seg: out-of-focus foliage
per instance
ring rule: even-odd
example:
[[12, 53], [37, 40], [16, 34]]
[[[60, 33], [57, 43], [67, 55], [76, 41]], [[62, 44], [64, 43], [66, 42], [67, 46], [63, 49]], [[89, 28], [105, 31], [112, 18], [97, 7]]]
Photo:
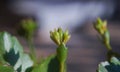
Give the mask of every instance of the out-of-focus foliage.
[[20, 22], [20, 28], [18, 29], [18, 33], [21, 37], [22, 36], [28, 40], [32, 38], [35, 31], [37, 27], [37, 25], [35, 21], [34, 21], [30, 18], [26, 19], [25, 19]]
[[[53, 54], [49, 56], [44, 59], [40, 59], [41, 61], [36, 60], [38, 59], [34, 59], [37, 58], [33, 56], [35, 56], [33, 50], [35, 49], [31, 44], [33, 43], [31, 39], [33, 37], [28, 38], [29, 39], [31, 40], [27, 40], [27, 37], [29, 37], [28, 35], [29, 35], [33, 36], [33, 34], [35, 27], [31, 21], [30, 22], [28, 21], [29, 22], [24, 21], [23, 23], [25, 24], [22, 25], [24, 30], [29, 33], [28, 34], [27, 36], [25, 33], [25, 37], [29, 45], [30, 49], [31, 49], [30, 54], [28, 54], [24, 53], [23, 47], [21, 45], [18, 41], [16, 37], [10, 35], [9, 33], [5, 32], [1, 32], [0, 35], [0, 72], [66, 72], [66, 63], [68, 48], [66, 46], [67, 41], [69, 40], [70, 36], [68, 33], [68, 31], [65, 32], [64, 33], [60, 27], [57, 31], [53, 32], [51, 30], [51, 35], [50, 35], [52, 40], [56, 43], [58, 47], [56, 49], [56, 54]], [[58, 37], [60, 38], [55, 38]], [[32, 42], [29, 42], [30, 41]]]
[[107, 48], [110, 50], [112, 49], [110, 43], [110, 36], [107, 26], [107, 21], [102, 21], [99, 17], [94, 24], [94, 27], [96, 30], [100, 35], [100, 39], [102, 42], [106, 47]]
[[[11, 72], [12, 72], [14, 68], [14, 71], [25, 72], [27, 68], [31, 67], [32, 65], [33, 67], [33, 62], [29, 56], [29, 55], [24, 53], [23, 50], [22, 46], [20, 44], [17, 39], [13, 36], [12, 36], [6, 32], [1, 32], [0, 35], [0, 50], [2, 50], [1, 54], [0, 52], [0, 57], [1, 61], [0, 62], [1, 66], [0, 71], [4, 72], [8, 72], [3, 70], [5, 70], [9, 69], [10, 71]], [[6, 66], [7, 65], [9, 66]]]

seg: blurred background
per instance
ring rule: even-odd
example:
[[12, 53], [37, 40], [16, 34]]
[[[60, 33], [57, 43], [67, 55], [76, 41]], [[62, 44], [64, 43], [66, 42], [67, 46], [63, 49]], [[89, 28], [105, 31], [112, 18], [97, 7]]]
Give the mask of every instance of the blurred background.
[[28, 52], [28, 50], [26, 42], [16, 34], [16, 31], [18, 27], [19, 22], [23, 19], [29, 18], [33, 18], [36, 22], [38, 27], [37, 31], [35, 33], [34, 40], [34, 44], [36, 48], [36, 52], [38, 56], [38, 57], [51, 55], [49, 54], [54, 53], [55, 53], [55, 49], [56, 45], [50, 40], [49, 35], [49, 31], [54, 29], [60, 27], [64, 29], [68, 29], [70, 31], [71, 37], [71, 38], [67, 45], [68, 45], [69, 50], [68, 57], [67, 65], [68, 63], [68, 72], [96, 72], [97, 67], [99, 62], [104, 61], [106, 56], [106, 50], [105, 48], [97, 38], [97, 33], [93, 28], [93, 22], [97, 19], [95, 18], [99, 17], [103, 19], [108, 20], [108, 27], [110, 31], [111, 37], [111, 44], [113, 47], [115, 51], [120, 52], [120, 48], [119, 50], [120, 44], [120, 33], [119, 35], [120, 25], [120, 0], [1, 0], [0, 3], [0, 31], [7, 31], [14, 35], [16, 35], [19, 39], [21, 43], [25, 48], [25, 51]]

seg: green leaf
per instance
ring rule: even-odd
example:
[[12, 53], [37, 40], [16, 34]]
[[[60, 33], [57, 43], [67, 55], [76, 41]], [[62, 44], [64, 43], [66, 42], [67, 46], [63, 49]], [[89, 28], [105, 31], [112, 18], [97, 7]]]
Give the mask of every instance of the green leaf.
[[15, 70], [19, 69], [21, 67], [20, 71], [21, 70], [20, 72], [25, 72], [27, 68], [30, 68], [33, 64], [33, 62], [27, 54], [22, 54], [18, 60], [14, 67]]
[[12, 39], [13, 44], [13, 48], [15, 52], [16, 55], [18, 52], [23, 53], [23, 51], [24, 53], [23, 48], [19, 42], [16, 37], [11, 37]]
[[112, 56], [110, 62], [116, 65], [120, 65], [120, 62], [118, 58], [117, 60], [117, 58], [113, 56], [113, 58]]
[[4, 58], [0, 53], [0, 65], [3, 65], [8, 63], [4, 60]]
[[118, 58], [114, 56], [112, 56], [110, 60], [110, 65], [106, 66], [106, 68], [108, 71], [109, 72], [120, 72], [120, 62]]
[[99, 65], [98, 72], [120, 72], [120, 63], [119, 59], [113, 56], [112, 58], [111, 56], [110, 62], [106, 61], [107, 62], [101, 62]]
[[111, 64], [107, 66], [106, 65], [106, 69], [109, 71], [107, 72], [120, 72], [120, 65]]
[[9, 66], [1, 66], [0, 64], [0, 72], [15, 72], [13, 68]]
[[98, 70], [96, 71], [101, 72], [108, 72], [110, 71], [106, 71], [108, 70], [104, 67], [110, 64], [106, 61], [107, 62], [101, 62], [98, 67]]
[[3, 32], [1, 33], [0, 34], [0, 53], [3, 54], [5, 53], [5, 51], [9, 52], [10, 50], [11, 47], [12, 49], [12, 44], [10, 36], [7, 32]]
[[56, 56], [57, 55], [53, 55], [49, 57], [41, 62], [38, 66], [34, 67], [33, 71], [31, 72], [59, 72], [59, 67], [60, 65]]
[[12, 36], [6, 32], [2, 32], [1, 34], [0, 32], [0, 50], [4, 51], [0, 54], [0, 59], [3, 60], [4, 63], [4, 60], [14, 67], [15, 70], [19, 70], [19, 72], [25, 72], [27, 68], [31, 67], [32, 65], [33, 67], [33, 62], [29, 56], [29, 55], [24, 53], [23, 50], [23, 48], [18, 41], [17, 38], [16, 38]]

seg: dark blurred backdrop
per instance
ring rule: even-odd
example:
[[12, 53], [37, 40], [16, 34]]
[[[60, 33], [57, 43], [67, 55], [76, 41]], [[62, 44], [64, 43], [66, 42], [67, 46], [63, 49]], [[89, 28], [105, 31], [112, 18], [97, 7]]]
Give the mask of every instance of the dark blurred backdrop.
[[[17, 22], [21, 19], [25, 17], [23, 16], [21, 16], [14, 13], [9, 10], [11, 9], [8, 9], [8, 4], [9, 4], [15, 1], [16, 0], [0, 0], [0, 26], [14, 27]], [[95, 2], [99, 1], [97, 2], [102, 1], [109, 1], [107, 2], [112, 1], [113, 1], [115, 6], [115, 9], [113, 14], [111, 18], [109, 19], [113, 20], [117, 21], [115, 20], [119, 21], [120, 19], [120, 0], [29, 0], [32, 1], [40, 1], [54, 3], [62, 3], [77, 2], [91, 2], [91, 1]], [[24, 0], [19, 0], [22, 1]]]

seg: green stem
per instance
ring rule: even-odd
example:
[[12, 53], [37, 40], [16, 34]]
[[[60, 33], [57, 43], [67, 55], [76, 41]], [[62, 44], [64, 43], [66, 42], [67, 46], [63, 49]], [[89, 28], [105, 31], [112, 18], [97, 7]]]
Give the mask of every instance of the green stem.
[[61, 62], [60, 65], [60, 72], [65, 72], [65, 67], [64, 62]]
[[108, 50], [112, 50], [112, 46], [111, 48], [110, 44], [105, 44], [105, 45]]
[[27, 42], [28, 40], [28, 44], [30, 51], [30, 55], [34, 62], [34, 66], [35, 65], [37, 61], [36, 57], [35, 48], [34, 48], [32, 39], [28, 39]]

